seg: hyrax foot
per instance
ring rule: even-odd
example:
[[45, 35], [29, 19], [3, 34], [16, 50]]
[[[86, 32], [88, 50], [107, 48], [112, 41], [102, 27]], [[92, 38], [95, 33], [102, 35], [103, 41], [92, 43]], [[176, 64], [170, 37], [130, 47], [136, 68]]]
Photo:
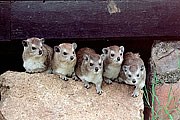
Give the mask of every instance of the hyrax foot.
[[123, 83], [123, 80], [120, 76], [117, 80], [118, 83]]
[[134, 97], [138, 97], [139, 95], [139, 91], [135, 89], [131, 96]]
[[66, 77], [71, 78], [72, 78], [72, 75], [66, 75]]
[[77, 76], [73, 76], [72, 79], [76, 81], [78, 81], [78, 77]]
[[83, 82], [84, 85], [87, 89], [91, 87], [89, 83], [86, 81]]
[[101, 88], [101, 86], [102, 82], [98, 82], [97, 84], [96, 82], [96, 90], [99, 95], [101, 95], [103, 92]]
[[24, 71], [29, 74], [34, 74], [34, 72], [30, 71]]
[[97, 90], [97, 94], [101, 95], [103, 92], [102, 90]]
[[60, 79], [65, 80], [65, 81], [69, 80], [66, 76], [62, 75], [60, 75]]
[[112, 84], [112, 81], [110, 79], [106, 78], [104, 78], [105, 83], [110, 84]]

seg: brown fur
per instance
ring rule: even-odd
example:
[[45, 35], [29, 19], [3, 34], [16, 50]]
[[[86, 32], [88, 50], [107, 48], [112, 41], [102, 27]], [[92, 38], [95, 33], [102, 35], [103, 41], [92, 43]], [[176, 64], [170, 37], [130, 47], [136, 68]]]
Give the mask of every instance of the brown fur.
[[101, 55], [96, 54], [96, 53], [93, 49], [89, 48], [85, 47], [87, 48], [81, 48], [77, 53], [77, 60], [78, 58], [77, 66], [75, 71], [77, 76], [81, 79], [83, 83], [86, 88], [90, 88], [90, 84], [89, 84], [90, 82], [95, 84], [96, 86], [96, 90], [98, 94], [102, 94], [103, 90], [102, 92], [101, 86], [102, 82], [103, 78], [102, 80], [103, 65], [103, 61], [105, 58], [105, 56], [103, 55], [99, 56]]
[[[69, 76], [69, 77], [73, 75], [74, 71], [74, 66], [75, 68], [77, 58], [76, 57], [75, 50], [77, 46], [76, 43], [70, 44], [72, 43], [63, 43], [58, 46], [55, 46], [54, 50], [55, 50], [52, 62], [52, 65], [53, 73], [56, 74], [60, 75], [60, 78], [64, 80], [68, 80], [69, 79], [65, 76]], [[67, 55], [62, 54], [64, 53], [65, 51]], [[56, 51], [56, 49], [59, 49], [59, 51]], [[73, 57], [73, 60], [71, 60], [71, 57]]]
[[76, 72], [80, 75], [81, 75], [83, 74], [81, 73], [86, 74], [85, 71], [89, 71], [88, 70], [85, 64], [82, 66], [84, 66], [81, 70], [82, 63], [83, 65], [83, 59], [84, 61], [83, 56], [86, 55], [90, 56], [90, 59], [94, 59], [97, 60], [101, 57], [97, 54], [96, 53], [93, 49], [85, 47], [86, 48], [81, 48], [77, 53], [77, 65]]
[[[106, 55], [106, 59], [104, 61], [104, 72], [103, 74], [104, 80], [107, 84], [111, 84], [112, 82], [113, 81], [117, 79], [119, 75], [121, 67], [122, 61], [123, 63], [123, 58], [124, 48], [123, 46], [119, 46], [113, 45], [115, 46], [111, 46], [107, 48], [103, 48], [102, 50], [104, 55], [105, 54]], [[114, 56], [110, 55], [113, 54], [114, 54]]]
[[[109, 49], [115, 51], [115, 53], [119, 53], [120, 47], [115, 45], [114, 46], [110, 46]], [[107, 65], [113, 63], [113, 62], [109, 57], [105, 57], [107, 58], [104, 60], [104, 65]], [[109, 54], [108, 53], [108, 55], [109, 55]]]
[[[31, 55], [32, 51], [31, 49], [32, 45], [35, 46], [37, 46], [35, 47], [43, 52], [43, 53], [41, 57], [42, 59], [43, 57], [43, 61], [41, 61], [45, 63], [43, 64], [47, 67], [38, 70], [30, 71], [33, 72], [43, 72], [49, 69], [50, 71], [51, 67], [51, 62], [53, 54], [53, 49], [47, 45], [41, 42], [39, 38], [33, 37], [34, 38], [30, 38], [26, 40], [28, 44], [28, 47], [25, 49], [24, 50], [22, 55], [23, 61], [25, 61], [32, 58], [40, 59], [40, 57], [35, 57], [32, 53]], [[26, 71], [28, 72], [27, 69]]]
[[144, 63], [140, 57], [139, 53], [132, 54], [134, 53], [130, 52], [127, 52], [124, 57], [124, 60], [123, 65], [131, 65], [132, 66], [131, 69], [134, 70], [138, 68], [136, 67], [135, 66], [139, 65], [143, 65]]
[[135, 85], [136, 87], [132, 94], [132, 97], [136, 97], [139, 96], [139, 90], [140, 90], [144, 87], [146, 78], [146, 71], [143, 60], [141, 59], [139, 54], [137, 53], [135, 53], [129, 52], [125, 54], [124, 59], [124, 60], [121, 71], [120, 70], [120, 75], [119, 80], [120, 82], [124, 81], [126, 84]]

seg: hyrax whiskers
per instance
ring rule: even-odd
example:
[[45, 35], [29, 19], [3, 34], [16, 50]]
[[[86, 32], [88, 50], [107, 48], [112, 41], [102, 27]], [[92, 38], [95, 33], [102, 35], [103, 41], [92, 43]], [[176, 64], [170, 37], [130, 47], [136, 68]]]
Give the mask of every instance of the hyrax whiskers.
[[77, 58], [78, 60], [76, 70], [76, 75], [81, 79], [83, 83], [86, 88], [90, 88], [90, 86], [89, 82], [94, 83], [96, 86], [96, 90], [98, 94], [102, 94], [103, 90], [102, 92], [101, 85], [103, 80], [102, 76], [103, 70], [103, 60], [105, 59], [105, 55], [100, 55], [96, 54], [96, 53], [93, 49], [89, 48], [85, 47], [87, 48], [81, 48], [77, 53]]
[[23, 56], [22, 54], [23, 62], [23, 67], [25, 68], [26, 72], [31, 73], [39, 73], [37, 72], [51, 73], [51, 61], [53, 54], [53, 49], [44, 43], [44, 38], [39, 39], [39, 38], [34, 37], [26, 40], [23, 40], [22, 43], [24, 47]]
[[133, 93], [132, 92], [132, 97], [136, 97], [139, 96], [139, 92], [145, 85], [146, 75], [146, 71], [144, 63], [142, 59], [141, 59], [139, 54], [137, 53], [127, 52], [124, 57], [124, 60], [121, 71], [120, 72], [120, 76], [119, 78], [120, 82], [123, 81], [127, 84], [133, 85], [137, 86], [136, 87]]
[[107, 56], [106, 57], [104, 61], [104, 70], [103, 74], [104, 80], [107, 84], [111, 84], [112, 82], [113, 81], [118, 78], [123, 60], [124, 47], [122, 46], [118, 47], [120, 46], [113, 45], [115, 46], [112, 46], [105, 48], [102, 49], [103, 53]]
[[63, 43], [58, 46], [55, 46], [54, 49], [54, 54], [52, 62], [52, 65], [53, 73], [56, 74], [60, 75], [60, 78], [64, 80], [68, 80], [68, 77], [73, 77], [74, 79], [76, 78], [74, 74], [74, 68], [76, 64], [77, 59], [76, 56], [75, 49], [77, 48], [77, 44], [75, 43], [69, 44], [71, 43]]

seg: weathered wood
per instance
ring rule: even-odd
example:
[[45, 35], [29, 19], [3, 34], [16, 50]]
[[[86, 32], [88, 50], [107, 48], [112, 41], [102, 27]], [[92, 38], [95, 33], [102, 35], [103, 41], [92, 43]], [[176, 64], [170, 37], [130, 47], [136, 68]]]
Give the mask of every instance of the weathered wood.
[[116, 37], [133, 37], [156, 36], [180, 36], [180, 13], [180, 0], [135, 0], [131, 1], [127, 0], [123, 0], [115, 2], [122, 12], [110, 15], [107, 9], [107, 1], [47, 1], [44, 3], [41, 1], [37, 1], [15, 2], [11, 3], [11, 16], [12, 20], [11, 29], [12, 29], [11, 34], [12, 39], [23, 39], [34, 36], [48, 38], [93, 38]]
[[4, 2], [0, 1], [0, 41], [5, 41], [10, 40], [10, 6], [9, 2]]

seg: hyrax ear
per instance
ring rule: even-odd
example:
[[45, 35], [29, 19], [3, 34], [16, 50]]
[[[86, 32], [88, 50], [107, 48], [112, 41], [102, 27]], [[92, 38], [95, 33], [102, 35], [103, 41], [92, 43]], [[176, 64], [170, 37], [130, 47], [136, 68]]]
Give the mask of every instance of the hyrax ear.
[[144, 65], [141, 65], [140, 67], [140, 71], [143, 71], [145, 69]]
[[60, 52], [61, 50], [59, 46], [54, 46], [54, 51], [56, 52]]
[[46, 39], [42, 38], [40, 39], [41, 43], [44, 43], [46, 41], [44, 40]]
[[125, 73], [128, 69], [128, 66], [127, 65], [123, 65], [122, 68]]
[[122, 52], [124, 52], [124, 46], [120, 46], [121, 53]]
[[89, 56], [85, 54], [83, 57], [83, 58], [87, 63], [89, 60]]
[[106, 57], [106, 55], [104, 54], [101, 55], [101, 60], [104, 61]]
[[28, 41], [27, 40], [23, 40], [22, 43], [22, 44], [24, 47], [28, 47]]
[[75, 50], [77, 48], [77, 44], [76, 43], [72, 43], [72, 48]]
[[139, 53], [135, 53], [136, 58], [137, 57], [140, 57], [140, 54]]
[[103, 48], [102, 51], [105, 55], [108, 54], [109, 48]]

